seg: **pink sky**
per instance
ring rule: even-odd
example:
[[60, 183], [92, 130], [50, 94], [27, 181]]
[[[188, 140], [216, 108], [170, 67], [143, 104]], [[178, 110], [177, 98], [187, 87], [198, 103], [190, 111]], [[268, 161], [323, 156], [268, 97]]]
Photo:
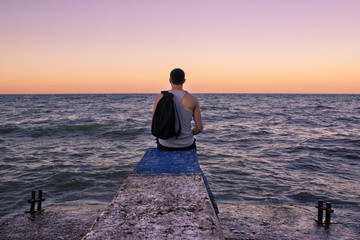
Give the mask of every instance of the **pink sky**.
[[157, 92], [168, 87], [168, 76], [171, 69], [178, 66], [185, 70], [187, 78], [185, 88], [193, 92], [282, 93], [360, 93], [360, 0], [305, 0], [271, 1], [267, 0], [179, 1], [114, 1], [75, 0], [77, 1], [0, 0], [0, 93], [98, 93]]

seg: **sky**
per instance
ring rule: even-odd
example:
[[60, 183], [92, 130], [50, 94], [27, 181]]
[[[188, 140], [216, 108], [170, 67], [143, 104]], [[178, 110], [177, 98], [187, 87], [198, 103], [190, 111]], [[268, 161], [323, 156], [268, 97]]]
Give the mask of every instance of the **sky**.
[[165, 0], [13, 0], [0, 0], [0, 94], [106, 93], [156, 93], [169, 88], [169, 73], [174, 68], [182, 68], [186, 74], [185, 90], [196, 93], [360, 93], [360, 0]]

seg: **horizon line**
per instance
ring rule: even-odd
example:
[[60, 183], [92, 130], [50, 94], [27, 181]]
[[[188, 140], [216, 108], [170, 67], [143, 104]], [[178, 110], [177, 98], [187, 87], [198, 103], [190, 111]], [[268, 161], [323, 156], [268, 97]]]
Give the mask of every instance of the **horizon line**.
[[[288, 93], [267, 92], [250, 93], [252, 92], [237, 92], [239, 93], [233, 92], [235, 93], [228, 92], [218, 93], [220, 92], [214, 93], [216, 92], [191, 92], [191, 94], [224, 94], [228, 95], [233, 94], [248, 94], [248, 95], [252, 94], [257, 95], [264, 94], [285, 95], [292, 95], [290, 94], [297, 95], [360, 95], [360, 93], [320, 93], [312, 92], [306, 93], [308, 92]], [[0, 95], [118, 95], [123, 94], [121, 95], [140, 94], [160, 94], [160, 92], [156, 93], [132, 92], [134, 93], [0, 93]]]

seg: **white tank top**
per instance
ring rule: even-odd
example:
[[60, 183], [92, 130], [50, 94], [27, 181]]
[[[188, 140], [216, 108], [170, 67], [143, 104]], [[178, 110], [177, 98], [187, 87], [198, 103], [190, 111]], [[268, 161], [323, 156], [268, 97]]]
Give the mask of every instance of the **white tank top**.
[[[159, 143], [164, 146], [167, 147], [174, 148], [178, 148], [187, 147], [193, 144], [194, 140], [192, 132], [191, 123], [193, 116], [193, 112], [191, 112], [185, 109], [182, 104], [182, 100], [187, 91], [182, 91], [180, 92], [176, 91], [170, 90], [168, 91], [174, 95], [174, 101], [176, 105], [176, 108], [178, 112], [181, 124], [181, 134], [176, 138], [175, 136], [165, 140], [161, 139], [159, 139]], [[176, 118], [176, 129], [178, 129], [178, 122]]]

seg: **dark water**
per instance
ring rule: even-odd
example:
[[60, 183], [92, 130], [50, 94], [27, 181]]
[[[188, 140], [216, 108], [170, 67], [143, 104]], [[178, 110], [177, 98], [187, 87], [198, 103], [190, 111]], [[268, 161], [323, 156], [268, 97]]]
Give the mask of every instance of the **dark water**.
[[[335, 209], [349, 209], [355, 213], [349, 219], [354, 223], [353, 228], [358, 228], [360, 217], [360, 95], [308, 95], [198, 94], [205, 127], [204, 132], [197, 136], [199, 162], [208, 179], [212, 190], [218, 202], [253, 202], [272, 205], [299, 205], [307, 207], [315, 205], [318, 198], [331, 201]], [[26, 201], [29, 197], [32, 190], [43, 189], [46, 195], [46, 204], [72, 204], [109, 203], [124, 180], [149, 147], [155, 147], [154, 137], [150, 134], [150, 124], [154, 94], [118, 95], [0, 95], [0, 221], [10, 215], [28, 208]], [[340, 213], [336, 221], [343, 221]]]

